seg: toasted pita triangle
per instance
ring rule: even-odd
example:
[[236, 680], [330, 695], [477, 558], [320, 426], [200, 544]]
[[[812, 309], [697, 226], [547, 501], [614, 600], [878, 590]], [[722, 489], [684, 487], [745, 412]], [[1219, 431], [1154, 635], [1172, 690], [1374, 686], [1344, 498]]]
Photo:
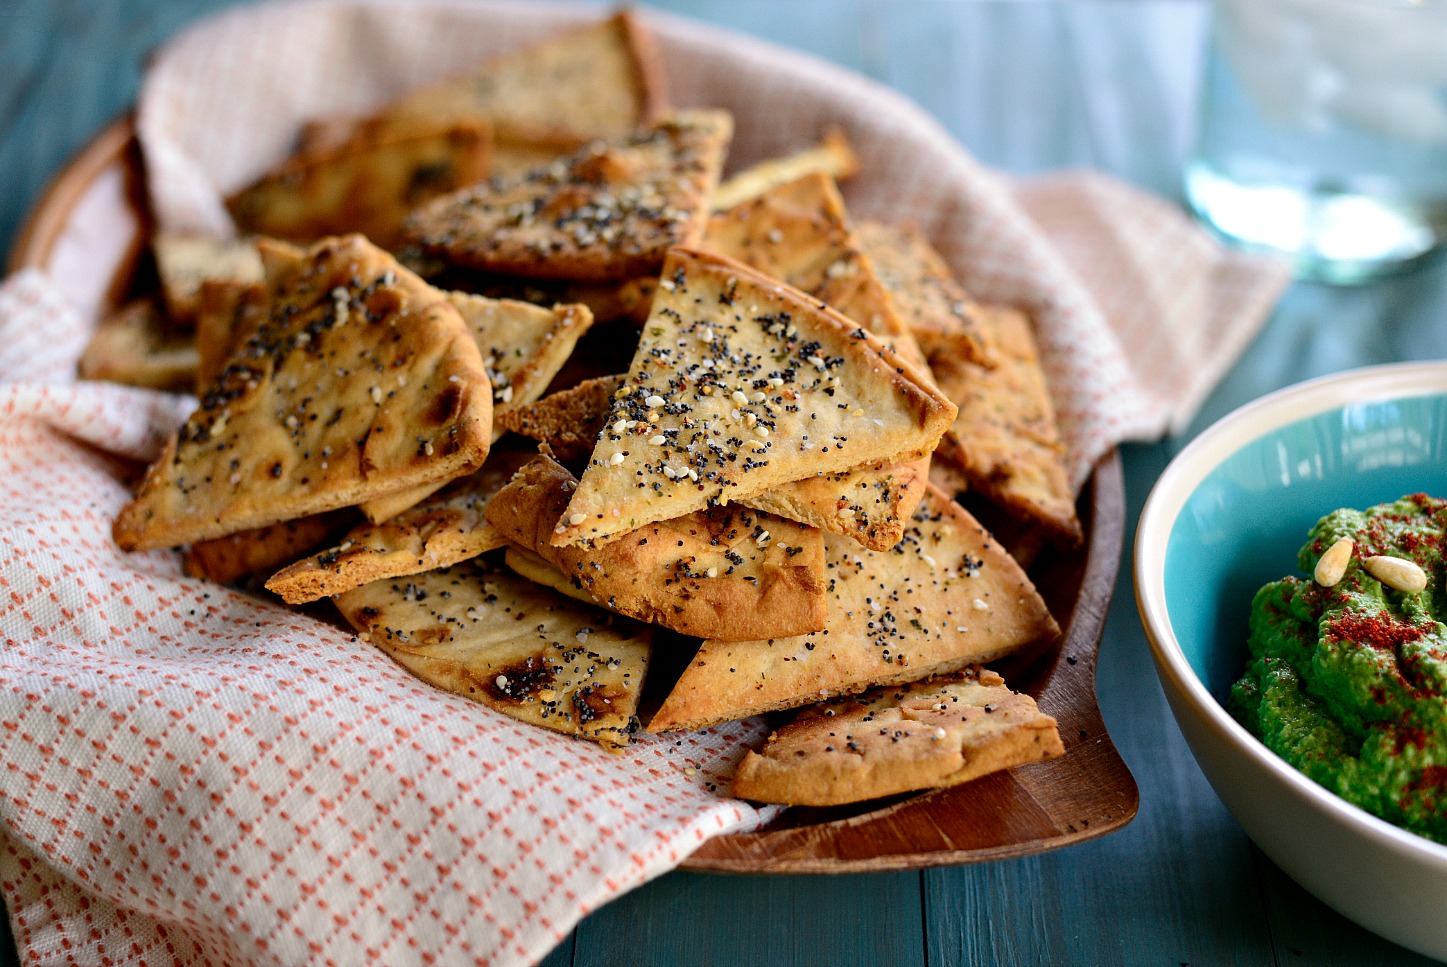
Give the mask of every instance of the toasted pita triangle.
[[888, 552], [862, 551], [849, 540], [826, 534], [826, 564], [829, 576], [827, 631], [793, 638], [742, 642], [705, 641], [648, 727], [652, 732], [697, 728], [768, 711], [799, 706], [830, 696], [856, 694], [872, 686], [902, 683], [996, 659], [1057, 633], [1058, 628], [1027, 576], [978, 523], [956, 504], [931, 487], [920, 504], [901, 543]]
[[715, 213], [710, 219], [701, 248], [737, 260], [812, 296], [876, 335], [917, 366], [924, 368], [924, 359], [849, 226], [844, 204], [832, 177], [816, 171], [773, 187], [733, 208]]
[[553, 547], [549, 540], [576, 484], [572, 474], [547, 456], [537, 456], [490, 502], [486, 519], [510, 541], [541, 556], [604, 607], [688, 635], [737, 640], [823, 630], [825, 617], [823, 540], [819, 531], [742, 507], [714, 507], [671, 520], [648, 524], [601, 548]]
[[[741, 499], [739, 503], [789, 520], [852, 537], [869, 549], [886, 550], [899, 541], [907, 521], [924, 492], [927, 479], [918, 462], [895, 465], [875, 464], [789, 482], [758, 495]], [[590, 380], [497, 418], [499, 426], [548, 444], [557, 460], [571, 469], [589, 457], [608, 415], [613, 396], [623, 384], [623, 375]]]
[[926, 337], [931, 365], [941, 387], [960, 408], [949, 435], [951, 446], [941, 448], [940, 458], [956, 460], [972, 488], [1013, 515], [1037, 522], [1056, 538], [1072, 544], [1081, 542], [1083, 533], [1075, 509], [1075, 498], [1065, 470], [1064, 454], [1051, 401], [1028, 318], [1017, 310], [999, 307], [981, 307], [981, 317], [991, 329], [998, 363], [991, 369], [969, 362], [962, 337]]
[[721, 183], [713, 198], [713, 206], [716, 211], [727, 210], [759, 196], [775, 187], [817, 172], [839, 181], [853, 177], [859, 170], [858, 159], [846, 135], [840, 128], [829, 129], [818, 145], [791, 154], [766, 160], [736, 173]]
[[343, 143], [323, 151], [310, 151], [292, 155], [276, 168], [225, 200], [229, 213], [243, 231], [302, 242], [347, 232], [360, 232], [379, 245], [390, 247], [398, 240], [405, 217], [414, 208], [437, 197], [483, 180], [488, 174], [492, 140], [489, 126], [476, 122], [432, 122], [424, 119], [385, 127], [361, 126]]
[[994, 366], [997, 360], [991, 327], [983, 315], [983, 310], [955, 280], [946, 262], [918, 231], [907, 225], [891, 225], [867, 220], [855, 224], [855, 239], [873, 263], [876, 275], [884, 287], [897, 314], [919, 341], [928, 337], [953, 339], [969, 361], [988, 368]]
[[[545, 308], [522, 301], [488, 298], [467, 293], [448, 291], [445, 296], [462, 315], [480, 349], [493, 391], [494, 442], [506, 429], [496, 424], [497, 418], [515, 408], [536, 401], [569, 358], [580, 336], [592, 325], [592, 315], [586, 306], [574, 304]], [[440, 487], [441, 483], [391, 494], [362, 504], [362, 510], [370, 522], [381, 523], [424, 501]]]
[[243, 238], [220, 238], [183, 232], [161, 230], [152, 237], [151, 247], [166, 309], [173, 323], [189, 323], [198, 313], [201, 287], [209, 280], [226, 281], [241, 284], [258, 283], [262, 278], [262, 265], [253, 241]]
[[[850, 228], [842, 199], [831, 177], [816, 171], [790, 181], [775, 184], [740, 205], [712, 216], [703, 247], [751, 265], [813, 296], [880, 337], [925, 372], [924, 357], [894, 309], [893, 304]], [[779, 488], [752, 500], [753, 506], [852, 538], [871, 549], [885, 550], [897, 543], [923, 491], [929, 465], [928, 458], [902, 465], [876, 464], [835, 475], [821, 475], [800, 486]]]
[[450, 566], [507, 544], [506, 537], [486, 522], [483, 512], [489, 500], [532, 455], [524, 451], [494, 449], [482, 469], [451, 484], [437, 494], [381, 524], [367, 523], [352, 529], [338, 545], [298, 561], [295, 554], [285, 560], [295, 562], [272, 575], [265, 586], [291, 604], [300, 604], [339, 594], [374, 581]]
[[609, 540], [652, 521], [673, 519], [715, 503], [746, 499], [786, 482], [879, 461], [913, 460], [931, 451], [953, 416], [954, 406], [917, 370], [863, 329], [803, 294], [743, 265], [710, 253], [675, 249], [665, 267], [664, 278], [628, 374], [553, 543], [558, 546]]
[[76, 365], [80, 379], [102, 380], [169, 391], [189, 391], [194, 385], [198, 362], [198, 354], [192, 339], [169, 328], [154, 302], [148, 299], [131, 302], [100, 322]]
[[513, 181], [484, 184], [440, 198], [412, 214], [409, 233], [422, 252], [459, 265], [519, 276], [592, 281], [623, 280], [658, 270], [669, 247], [696, 242], [701, 236], [732, 128], [731, 115], [723, 111], [697, 110], [679, 112], [649, 128], [615, 141], [597, 142]]
[[504, 562], [509, 569], [533, 582], [552, 589], [566, 596], [596, 607], [597, 603], [589, 594], [573, 584], [558, 568], [537, 554], [514, 545], [508, 545], [504, 555]]
[[320, 514], [314, 514], [193, 544], [183, 552], [183, 569], [189, 576], [205, 578], [220, 583], [230, 583], [245, 578], [269, 575], [280, 567], [332, 540], [355, 523], [355, 512], [347, 508]]
[[666, 101], [661, 67], [652, 36], [639, 18], [625, 10], [604, 21], [560, 34], [539, 43], [492, 59], [479, 70], [416, 91], [388, 108], [386, 115], [456, 120], [482, 118], [495, 126], [500, 143], [521, 143], [566, 150], [595, 139], [623, 136], [658, 116]]
[[569, 467], [582, 462], [591, 454], [611, 407], [613, 397], [623, 385], [624, 376], [620, 374], [587, 380], [571, 388], [550, 394], [527, 406], [519, 407], [497, 417], [497, 426], [547, 444], [557, 461]]
[[112, 529], [117, 543], [125, 549], [150, 549], [198, 541], [349, 505], [476, 469], [486, 456], [491, 432], [491, 395], [478, 347], [455, 309], [437, 292], [359, 236], [324, 241], [310, 252], [304, 267], [277, 283], [269, 317], [236, 353], [196, 410], [149, 471], [135, 499], [123, 509]]
[[623, 747], [636, 727], [634, 718], [647, 667], [652, 635], [647, 627], [566, 598], [480, 558], [448, 569], [371, 583], [337, 597], [337, 607], [360, 634], [425, 681], [526, 723], [593, 740], [608, 748]]
[[997, 771], [1064, 753], [1055, 719], [1041, 712], [1031, 697], [1011, 691], [996, 673], [974, 667], [947, 677], [900, 687], [874, 690], [862, 696], [811, 707], [773, 734], [760, 752], [749, 752], [740, 763], [731, 785], [734, 796], [754, 801], [813, 806], [839, 805], [924, 789], [952, 786]]

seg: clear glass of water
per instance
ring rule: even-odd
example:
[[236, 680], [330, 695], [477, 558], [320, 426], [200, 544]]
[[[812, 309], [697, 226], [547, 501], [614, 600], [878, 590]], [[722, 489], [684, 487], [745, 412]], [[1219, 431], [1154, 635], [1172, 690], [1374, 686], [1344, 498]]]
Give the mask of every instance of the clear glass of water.
[[1447, 0], [1215, 0], [1196, 150], [1184, 174], [1187, 200], [1198, 217], [1232, 243], [1290, 257], [1299, 277], [1350, 285], [1407, 267], [1447, 239]]

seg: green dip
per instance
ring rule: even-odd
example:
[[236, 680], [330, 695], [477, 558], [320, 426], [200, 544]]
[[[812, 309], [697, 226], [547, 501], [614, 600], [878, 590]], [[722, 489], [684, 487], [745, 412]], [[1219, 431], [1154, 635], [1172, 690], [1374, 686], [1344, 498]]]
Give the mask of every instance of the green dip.
[[[1322, 553], [1343, 536], [1355, 541], [1355, 550], [1341, 582], [1324, 588], [1310, 578], [1288, 577], [1262, 587], [1253, 600], [1249, 636], [1250, 659], [1243, 677], [1232, 687], [1228, 707], [1232, 714], [1275, 753], [1336, 795], [1392, 823], [1439, 842], [1447, 843], [1447, 633], [1437, 616], [1447, 614], [1447, 592], [1443, 588], [1447, 501], [1418, 494], [1362, 511], [1346, 509], [1330, 513], [1315, 525], [1297, 560], [1309, 575]], [[1428, 574], [1425, 591], [1407, 594], [1384, 586], [1363, 569], [1361, 560], [1378, 554], [1413, 560]]]

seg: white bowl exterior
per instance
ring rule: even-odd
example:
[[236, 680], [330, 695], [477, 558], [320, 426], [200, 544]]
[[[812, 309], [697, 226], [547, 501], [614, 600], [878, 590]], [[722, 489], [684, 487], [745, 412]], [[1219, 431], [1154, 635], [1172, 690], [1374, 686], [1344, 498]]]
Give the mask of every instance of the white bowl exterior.
[[1170, 463], [1150, 494], [1138, 524], [1135, 552], [1135, 579], [1138, 604], [1162, 687], [1195, 759], [1224, 804], [1263, 851], [1298, 883], [1337, 911], [1382, 936], [1425, 955], [1447, 961], [1447, 848], [1398, 828], [1350, 804], [1308, 779], [1265, 747], [1228, 714], [1197, 677], [1176, 638], [1166, 608], [1164, 568], [1167, 543], [1177, 517], [1192, 492], [1213, 469], [1247, 443], [1285, 424], [1354, 402], [1447, 392], [1447, 362], [1374, 367], [1315, 380], [1274, 393], [1225, 417], [1202, 434]]

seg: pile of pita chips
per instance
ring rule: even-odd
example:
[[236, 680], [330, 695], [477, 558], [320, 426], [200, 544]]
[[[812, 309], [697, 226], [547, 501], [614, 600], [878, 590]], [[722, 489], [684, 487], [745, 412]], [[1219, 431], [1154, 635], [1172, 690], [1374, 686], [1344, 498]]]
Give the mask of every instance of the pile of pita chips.
[[[1048, 645], [1060, 631], [1020, 564], [952, 496], [987, 502], [1006, 524], [1067, 545], [1080, 534], [1027, 317], [973, 302], [923, 237], [903, 226], [851, 221], [835, 183], [859, 168], [843, 134], [722, 179], [733, 120], [717, 109], [667, 110], [647, 30], [627, 13], [493, 60], [471, 74], [413, 93], [366, 119], [326, 120], [307, 129], [300, 152], [230, 202], [242, 228], [299, 241], [328, 236], [307, 249], [269, 239], [195, 246], [156, 241], [169, 310], [157, 332], [194, 332], [198, 408], [115, 523], [116, 542], [129, 549], [185, 545], [187, 572], [225, 581], [260, 579], [290, 604], [330, 598], [347, 623], [421, 679], [517, 719], [619, 749], [637, 732], [701, 728], [759, 713], [798, 715], [740, 769], [734, 794], [765, 802], [831, 804], [958, 782], [1060, 751], [1055, 723], [981, 664]], [[697, 650], [638, 717], [657, 627], [668, 647]], [[851, 728], [842, 754], [828, 723]]]

